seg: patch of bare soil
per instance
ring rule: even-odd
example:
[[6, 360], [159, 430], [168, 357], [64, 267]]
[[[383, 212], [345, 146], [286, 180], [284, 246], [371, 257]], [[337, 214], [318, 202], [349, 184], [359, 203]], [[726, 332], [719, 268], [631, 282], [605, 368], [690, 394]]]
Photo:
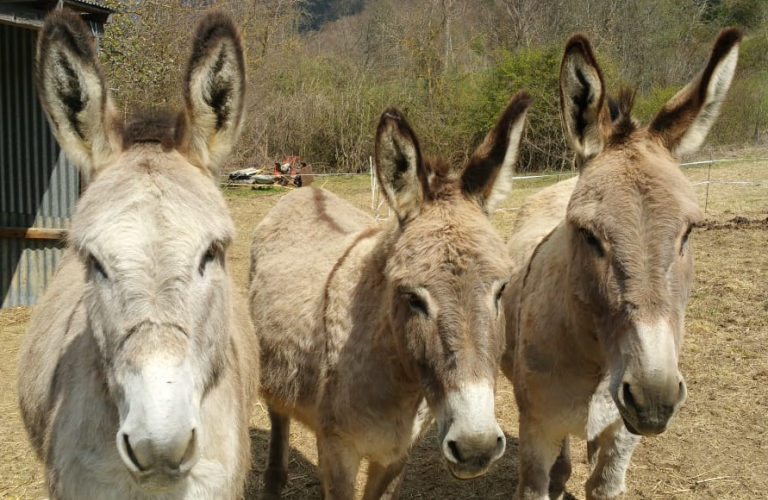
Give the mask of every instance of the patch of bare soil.
[[747, 217], [741, 216], [737, 216], [725, 222], [708, 221], [703, 224], [702, 227], [707, 230], [768, 230], [768, 217], [764, 219], [750, 219]]
[[16, 307], [14, 308], [0, 309], [0, 499], [14, 500], [19, 499], [36, 499], [45, 498], [44, 493], [42, 469], [27, 441], [18, 406], [16, 384], [17, 358], [22, 339], [31, 315], [32, 309], [27, 307]]

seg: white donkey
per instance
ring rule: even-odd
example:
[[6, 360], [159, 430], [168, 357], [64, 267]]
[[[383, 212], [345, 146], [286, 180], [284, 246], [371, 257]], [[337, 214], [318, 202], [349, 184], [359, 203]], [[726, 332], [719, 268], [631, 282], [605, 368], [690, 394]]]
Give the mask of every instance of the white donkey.
[[219, 167], [236, 140], [243, 119], [245, 83], [242, 42], [235, 24], [221, 13], [205, 17], [197, 31], [184, 85], [185, 111], [176, 117], [157, 117], [123, 125], [112, 104], [87, 27], [75, 14], [63, 10], [48, 16], [38, 41], [36, 79], [41, 101], [61, 147], [93, 181], [78, 204], [63, 261], [42, 303], [37, 307], [20, 355], [18, 388], [23, 419], [37, 455], [45, 464], [47, 485], [51, 499], [240, 499], [250, 467], [249, 420], [258, 377], [258, 346], [248, 318], [234, 314], [233, 291], [225, 265], [225, 253], [234, 235], [233, 223], [217, 185]]

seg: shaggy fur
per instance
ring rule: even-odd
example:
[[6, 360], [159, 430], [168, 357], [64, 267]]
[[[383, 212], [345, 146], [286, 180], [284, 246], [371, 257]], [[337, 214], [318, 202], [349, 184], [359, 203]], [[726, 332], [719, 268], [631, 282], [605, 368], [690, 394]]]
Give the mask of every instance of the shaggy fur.
[[612, 500], [625, 490], [625, 474], [633, 450], [642, 435], [655, 435], [664, 431], [687, 395], [677, 363], [683, 335], [684, 311], [693, 275], [693, 253], [687, 240], [691, 229], [702, 217], [692, 186], [678, 168], [675, 152], [698, 148], [728, 90], [737, 58], [739, 34], [731, 28], [720, 34], [706, 71], [666, 105], [649, 128], [639, 128], [631, 118], [632, 92], [622, 92], [611, 123], [601, 76], [587, 39], [579, 35], [568, 41], [561, 69], [561, 106], [568, 142], [576, 153], [581, 176], [550, 187], [530, 197], [519, 214], [508, 246], [515, 265], [505, 300], [507, 345], [501, 368], [512, 381], [520, 412], [518, 500], [546, 500], [562, 498], [571, 471], [568, 435], [587, 437], [592, 472], [586, 486], [587, 500]]
[[[352, 500], [360, 459], [367, 457], [371, 461], [364, 499], [397, 498], [402, 471], [410, 451], [434, 417], [438, 422], [439, 445], [453, 475], [466, 478], [481, 475], [504, 450], [504, 439], [493, 413], [493, 392], [504, 341], [500, 300], [511, 264], [502, 243], [486, 216], [489, 206], [508, 192], [508, 185], [497, 180], [511, 176], [529, 100], [523, 93], [514, 98], [507, 111], [459, 178], [448, 174], [446, 169], [423, 161], [414, 132], [397, 109], [384, 112], [379, 125], [376, 148], [377, 175], [398, 218], [380, 228], [366, 215], [329, 192], [315, 188], [299, 190], [281, 199], [255, 230], [251, 249], [250, 304], [252, 316], [261, 331], [262, 366], [261, 389], [270, 409], [272, 432], [264, 498], [279, 498], [287, 477], [289, 422], [295, 417], [317, 433], [321, 475], [326, 500]], [[285, 254], [304, 254], [303, 266], [287, 268], [281, 262]], [[286, 217], [294, 221], [291, 231], [284, 228]]]
[[[242, 95], [222, 109], [206, 111], [228, 117], [220, 123], [188, 118], [184, 124], [189, 135], [222, 139], [194, 144], [176, 140], [176, 121], [164, 119], [131, 123], [123, 136], [84, 23], [74, 14], [64, 10], [48, 16], [39, 39], [36, 76], [41, 100], [63, 149], [92, 179], [73, 216], [66, 254], [43, 300], [36, 308], [20, 354], [18, 383], [21, 411], [33, 448], [45, 465], [47, 489], [52, 500], [108, 499], [200, 500], [241, 498], [250, 466], [249, 423], [258, 375], [258, 345], [249, 319], [233, 312], [241, 309], [223, 263], [235, 229], [217, 184], [210, 179], [219, 166], [215, 163], [193, 163], [178, 151], [196, 151], [195, 158], [223, 157], [236, 138], [243, 113]], [[231, 20], [218, 15], [209, 17], [202, 26], [218, 25], [218, 43], [227, 59], [241, 60], [239, 35]], [[244, 86], [244, 72], [221, 75], [202, 57], [191, 73], [216, 80], [231, 78], [235, 87]], [[206, 110], [186, 109], [185, 117], [204, 115]], [[194, 79], [186, 85], [197, 88], [210, 86]]]

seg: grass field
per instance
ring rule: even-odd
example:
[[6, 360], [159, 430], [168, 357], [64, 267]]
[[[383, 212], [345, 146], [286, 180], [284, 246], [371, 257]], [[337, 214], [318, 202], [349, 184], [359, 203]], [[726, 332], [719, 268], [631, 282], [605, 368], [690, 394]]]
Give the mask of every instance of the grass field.
[[[689, 399], [667, 433], [657, 438], [643, 440], [636, 450], [628, 476], [627, 500], [720, 499], [768, 498], [768, 302], [768, 161], [756, 161], [685, 168], [691, 181], [764, 181], [760, 186], [713, 184], [696, 186], [701, 206], [707, 205], [707, 225], [696, 229], [692, 238], [696, 259], [696, 276], [687, 312], [687, 333], [681, 364], [689, 389]], [[17, 405], [15, 374], [19, 346], [33, 309], [13, 308], [0, 311], [0, 499], [46, 499], [42, 470], [26, 440]], [[403, 499], [511, 499], [517, 476], [517, 417], [510, 383], [503, 381], [497, 396], [497, 413], [508, 440], [508, 451], [486, 477], [467, 482], [453, 481], [441, 462], [433, 431], [421, 445], [408, 466], [402, 494]], [[254, 191], [247, 188], [225, 189], [239, 236], [228, 257], [236, 286], [244, 293], [247, 286], [249, 233], [284, 192], [276, 190]], [[287, 500], [320, 499], [320, 491], [315, 472], [316, 455], [313, 435], [294, 425], [291, 443], [290, 481], [284, 496]], [[368, 176], [318, 178], [315, 184], [329, 189], [370, 214], [371, 195]], [[497, 229], [508, 238], [518, 208], [526, 196], [551, 183], [554, 179], [518, 180], [508, 201], [492, 218]], [[253, 487], [247, 498], [257, 498], [259, 476], [266, 458], [268, 423], [264, 406], [258, 404], [253, 417], [252, 446], [254, 457]], [[568, 488], [575, 498], [584, 498], [583, 485], [588, 473], [584, 442], [573, 441], [574, 473]]]

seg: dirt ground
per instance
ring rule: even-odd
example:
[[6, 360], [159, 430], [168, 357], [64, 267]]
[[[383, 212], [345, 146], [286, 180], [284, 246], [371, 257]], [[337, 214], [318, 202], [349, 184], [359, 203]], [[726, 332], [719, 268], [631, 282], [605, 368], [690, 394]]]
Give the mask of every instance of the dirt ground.
[[[722, 499], [768, 498], [768, 257], [768, 184], [757, 186], [714, 184], [697, 186], [700, 203], [707, 206], [707, 225], [696, 230], [692, 238], [696, 259], [696, 275], [687, 313], [687, 332], [681, 363], [689, 390], [689, 400], [666, 434], [642, 441], [635, 452], [628, 475], [627, 500]], [[0, 499], [46, 499], [42, 468], [29, 447], [19, 416], [15, 386], [18, 351], [32, 308], [0, 309]], [[508, 440], [507, 452], [485, 477], [463, 483], [452, 479], [442, 464], [433, 431], [421, 444], [407, 467], [402, 499], [478, 499], [511, 498], [517, 479], [517, 417], [511, 385], [503, 380], [497, 396], [497, 413]], [[251, 230], [283, 193], [275, 190], [256, 192], [246, 188], [226, 189], [239, 237], [228, 258], [235, 282], [244, 294], [247, 285], [248, 243]], [[315, 470], [316, 458], [314, 436], [295, 424], [291, 440], [292, 452], [289, 483], [284, 496], [287, 500], [321, 499]], [[685, 169], [692, 181], [768, 181], [768, 162], [721, 163], [710, 170], [707, 166]], [[265, 408], [260, 404], [254, 409], [252, 441], [254, 459], [253, 484], [247, 499], [257, 499], [259, 476], [265, 462], [269, 428]], [[323, 185], [370, 213], [371, 195], [367, 176], [352, 178], [321, 178], [314, 185]], [[494, 218], [494, 224], [507, 238], [518, 207], [526, 196], [553, 180], [516, 181], [514, 193]], [[583, 485], [588, 473], [584, 442], [573, 440], [574, 472], [568, 487], [574, 498], [584, 498]]]

